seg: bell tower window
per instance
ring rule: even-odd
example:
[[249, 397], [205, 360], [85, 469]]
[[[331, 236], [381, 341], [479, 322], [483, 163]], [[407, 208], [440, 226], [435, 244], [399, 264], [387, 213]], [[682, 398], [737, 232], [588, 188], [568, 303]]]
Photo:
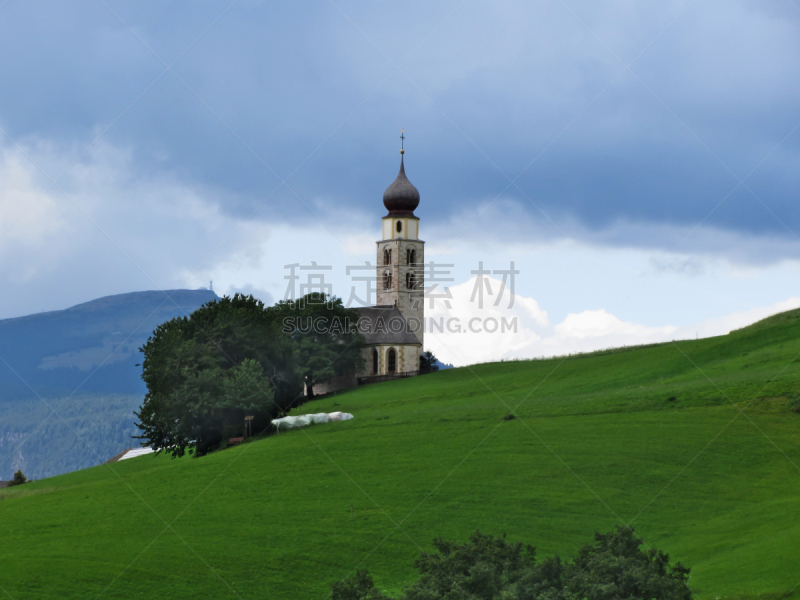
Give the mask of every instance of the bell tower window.
[[399, 233], [403, 232], [402, 231], [402, 223], [401, 221], [397, 221], [396, 226], [396, 231]]

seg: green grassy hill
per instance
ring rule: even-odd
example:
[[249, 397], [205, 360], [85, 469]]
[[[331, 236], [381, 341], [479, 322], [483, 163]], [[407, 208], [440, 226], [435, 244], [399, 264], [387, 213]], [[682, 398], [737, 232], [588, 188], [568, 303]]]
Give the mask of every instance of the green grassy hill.
[[355, 420], [284, 433], [197, 459], [148, 456], [52, 478], [0, 492], [0, 592], [12, 598], [326, 598], [330, 582], [367, 567], [381, 587], [394, 592], [415, 575], [412, 560], [437, 535], [462, 539], [476, 529], [536, 544], [541, 555], [570, 554], [594, 533], [631, 521], [644, 540], [694, 568], [690, 583], [701, 599], [800, 597], [800, 434], [800, 414], [793, 411], [800, 388], [800, 311], [791, 311], [722, 337], [547, 360], [488, 364], [362, 388], [303, 406], [300, 412], [342, 410], [354, 413]]

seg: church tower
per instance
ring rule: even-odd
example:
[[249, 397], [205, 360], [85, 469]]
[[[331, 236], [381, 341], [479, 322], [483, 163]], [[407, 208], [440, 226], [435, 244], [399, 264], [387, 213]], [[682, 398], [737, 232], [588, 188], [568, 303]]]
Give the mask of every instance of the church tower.
[[382, 240], [377, 242], [377, 305], [396, 305], [421, 344], [423, 344], [424, 304], [424, 241], [419, 239], [419, 218], [413, 214], [419, 204], [420, 196], [419, 192], [406, 176], [404, 168], [404, 135], [401, 135], [401, 163], [399, 173], [396, 179], [384, 192], [383, 201], [388, 213], [382, 220]]
[[407, 178], [404, 166], [404, 149], [401, 141], [401, 160], [399, 174], [393, 183], [384, 191], [383, 201], [388, 213], [382, 220], [382, 239], [377, 242], [376, 281], [377, 305], [355, 308], [359, 315], [358, 330], [365, 336], [362, 351], [365, 366], [359, 372], [343, 374], [315, 384], [313, 388], [316, 394], [324, 394], [358, 385], [417, 375], [426, 372], [429, 367], [423, 357], [424, 309], [424, 242], [419, 239], [419, 219], [413, 212], [419, 206], [420, 194]]

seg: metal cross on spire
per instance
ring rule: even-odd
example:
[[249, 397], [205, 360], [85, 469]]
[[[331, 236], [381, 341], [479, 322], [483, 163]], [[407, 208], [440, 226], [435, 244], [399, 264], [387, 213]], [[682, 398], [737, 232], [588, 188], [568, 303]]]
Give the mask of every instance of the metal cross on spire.
[[404, 140], [405, 138], [404, 133], [404, 129], [401, 129], [401, 137], [400, 135], [401, 143], [401, 154], [404, 154]]

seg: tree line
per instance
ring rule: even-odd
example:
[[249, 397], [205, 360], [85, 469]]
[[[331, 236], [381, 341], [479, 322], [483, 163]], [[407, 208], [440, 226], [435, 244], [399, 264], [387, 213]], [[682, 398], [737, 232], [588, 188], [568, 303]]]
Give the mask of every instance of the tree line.
[[[464, 544], [440, 539], [434, 540], [435, 552], [422, 552], [413, 565], [419, 570], [419, 578], [405, 587], [396, 600], [691, 600], [693, 594], [688, 586], [690, 570], [679, 562], [671, 565], [668, 554], [654, 548], [642, 549], [643, 540], [635, 536], [632, 528], [619, 528], [606, 534], [596, 533], [594, 542], [583, 546], [570, 561], [556, 556], [538, 560], [535, 548], [529, 545], [508, 542], [505, 538], [475, 533]], [[332, 600], [393, 600], [378, 589], [368, 571], [358, 571], [355, 575], [332, 585]]]
[[[209, 302], [187, 317], [178, 317], [159, 325], [140, 350], [143, 354], [142, 377], [148, 390], [137, 416], [142, 439], [155, 450], [181, 456], [188, 452], [200, 456], [218, 448], [224, 440], [242, 433], [245, 416], [253, 416], [253, 432], [265, 429], [272, 420], [307, 397], [313, 397], [313, 385], [335, 376], [357, 372], [363, 365], [361, 350], [365, 341], [357, 329], [358, 312], [345, 307], [340, 298], [313, 292], [295, 301], [281, 301], [270, 307], [253, 297], [238, 294]], [[300, 327], [298, 317], [313, 319], [317, 327]]]

